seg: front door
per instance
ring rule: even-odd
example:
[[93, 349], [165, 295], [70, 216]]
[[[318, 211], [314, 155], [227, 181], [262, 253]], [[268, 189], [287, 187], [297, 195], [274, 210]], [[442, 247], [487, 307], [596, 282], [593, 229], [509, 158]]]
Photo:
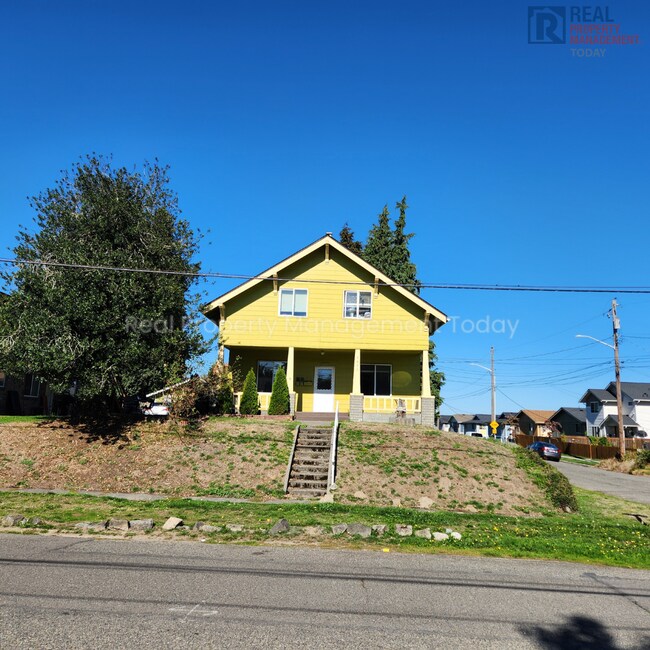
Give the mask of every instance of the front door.
[[315, 367], [314, 383], [313, 406], [313, 412], [334, 412], [334, 406], [335, 371], [334, 367]]

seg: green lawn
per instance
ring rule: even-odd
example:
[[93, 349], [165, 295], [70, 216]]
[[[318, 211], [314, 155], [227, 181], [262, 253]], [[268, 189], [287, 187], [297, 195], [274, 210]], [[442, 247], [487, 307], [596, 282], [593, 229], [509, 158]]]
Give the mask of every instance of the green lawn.
[[0, 415], [0, 424], [7, 423], [21, 423], [30, 424], [44, 422], [48, 422], [52, 421], [57, 418], [50, 416], [44, 416], [40, 415], [32, 416], [6, 415]]
[[[76, 522], [103, 520], [111, 517], [134, 519], [153, 517], [158, 529], [168, 516], [180, 516], [189, 526], [199, 521], [215, 524], [237, 523], [245, 525], [245, 533], [216, 533], [208, 535], [180, 530], [171, 534], [181, 537], [202, 536], [213, 542], [264, 543], [268, 538], [268, 529], [283, 516], [294, 526], [324, 526], [322, 534], [310, 538], [301, 532], [289, 533], [295, 543], [318, 543], [331, 547], [348, 547], [431, 553], [437, 552], [506, 557], [550, 559], [650, 569], [650, 527], [642, 525], [622, 513], [631, 512], [650, 514], [650, 508], [597, 493], [576, 489], [580, 513], [550, 513], [540, 517], [509, 517], [483, 513], [471, 514], [439, 511], [435, 512], [401, 508], [383, 508], [354, 505], [306, 503], [302, 504], [223, 503], [200, 502], [184, 499], [170, 499], [154, 502], [132, 502], [116, 499], [68, 495], [28, 494], [13, 492], [0, 492], [0, 514], [19, 513], [28, 516], [39, 516], [56, 527], [69, 528]], [[389, 532], [383, 538], [357, 539], [330, 536], [327, 526], [342, 523], [389, 524]], [[462, 539], [436, 542], [414, 537], [400, 538], [393, 531], [397, 522], [444, 532], [447, 527], [462, 533]]]

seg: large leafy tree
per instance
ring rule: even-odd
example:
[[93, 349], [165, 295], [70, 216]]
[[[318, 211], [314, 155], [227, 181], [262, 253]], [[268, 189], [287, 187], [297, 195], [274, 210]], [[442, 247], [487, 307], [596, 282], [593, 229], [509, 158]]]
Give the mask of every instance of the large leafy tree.
[[[2, 276], [13, 292], [0, 306], [0, 366], [10, 373], [33, 372], [57, 391], [64, 391], [75, 384], [79, 400], [115, 405], [121, 397], [164, 386], [184, 376], [190, 362], [206, 349], [196, 318], [199, 295], [190, 292], [200, 265], [193, 261], [198, 249], [198, 237], [180, 216], [176, 194], [170, 189], [166, 167], [146, 163], [141, 171], [113, 168], [109, 159], [90, 157], [82, 159], [51, 188], [32, 198], [31, 204], [36, 212], [34, 228], [20, 228], [14, 253], [17, 260], [80, 265], [76, 268], [47, 265], [19, 265]], [[173, 271], [178, 275], [89, 269], [82, 266], [104, 266]]]

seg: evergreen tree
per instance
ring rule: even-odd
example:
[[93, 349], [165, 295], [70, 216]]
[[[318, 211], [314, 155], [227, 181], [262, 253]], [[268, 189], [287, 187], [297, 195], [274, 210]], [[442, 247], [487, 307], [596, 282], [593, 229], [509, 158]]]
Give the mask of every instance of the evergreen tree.
[[257, 415], [259, 412], [259, 395], [257, 390], [255, 373], [252, 368], [248, 372], [244, 381], [243, 389], [239, 409], [240, 415]]
[[339, 234], [339, 242], [349, 250], [358, 255], [363, 255], [363, 246], [361, 242], [355, 239], [354, 232], [349, 228], [347, 221]]
[[286, 375], [284, 370], [281, 366], [277, 371], [272, 386], [272, 391], [268, 411], [268, 415], [281, 415], [288, 414], [290, 409], [289, 397], [289, 393]]
[[445, 382], [445, 377], [444, 373], [436, 369], [437, 356], [435, 352], [435, 344], [431, 339], [429, 342], [429, 361], [430, 383], [431, 393], [434, 398], [435, 396], [435, 417], [438, 418], [440, 414], [440, 407], [443, 401], [441, 397], [441, 389]]
[[378, 221], [370, 230], [363, 253], [364, 259], [388, 276], [392, 278], [391, 272], [392, 268], [393, 233], [390, 226], [389, 213], [387, 205], [385, 205], [382, 211], [378, 216]]
[[393, 233], [392, 251], [390, 268], [391, 272], [386, 274], [398, 283], [409, 285], [407, 288], [414, 293], [419, 294], [420, 290], [420, 283], [417, 279], [416, 265], [412, 263], [410, 258], [409, 241], [414, 235], [413, 233], [405, 234], [406, 218], [406, 210], [408, 206], [406, 203], [406, 196], [404, 196], [401, 202], [396, 202], [396, 207], [399, 211], [399, 216], [395, 221]]

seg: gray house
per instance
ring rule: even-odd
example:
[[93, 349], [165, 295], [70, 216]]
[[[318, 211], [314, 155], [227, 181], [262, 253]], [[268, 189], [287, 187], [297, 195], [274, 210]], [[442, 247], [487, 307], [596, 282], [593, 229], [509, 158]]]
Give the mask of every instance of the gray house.
[[586, 408], [560, 407], [548, 420], [555, 423], [560, 434], [582, 436], [586, 435], [586, 429], [587, 425], [586, 412]]

